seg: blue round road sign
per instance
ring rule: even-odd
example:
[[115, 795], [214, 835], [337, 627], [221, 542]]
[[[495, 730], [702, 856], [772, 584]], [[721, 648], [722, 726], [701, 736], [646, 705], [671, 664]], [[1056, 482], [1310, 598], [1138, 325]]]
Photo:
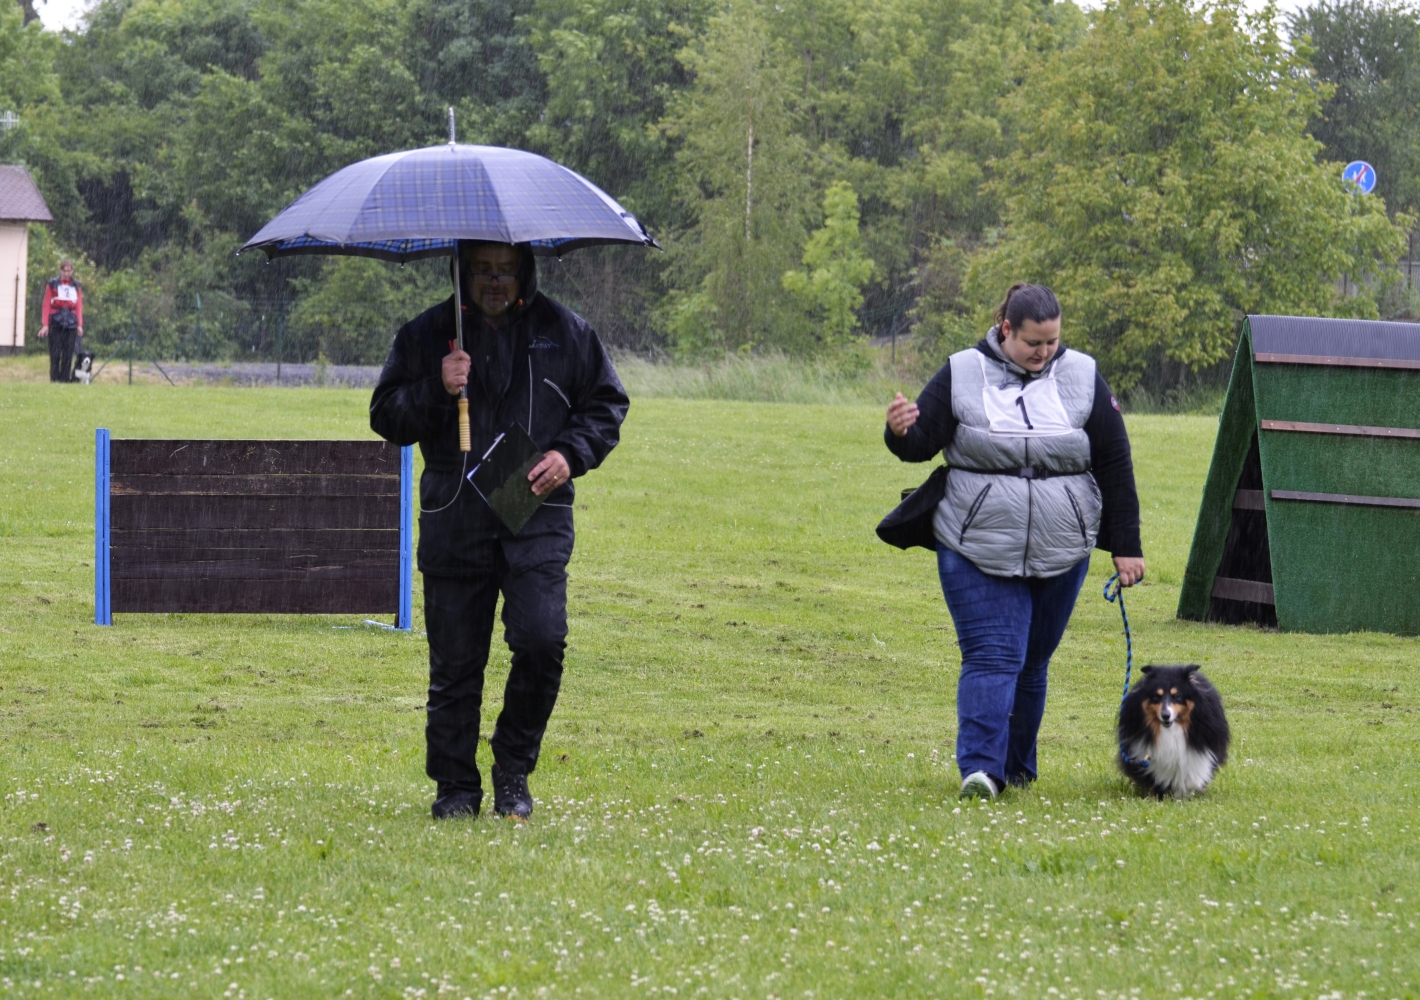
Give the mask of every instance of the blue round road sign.
[[1368, 194], [1374, 189], [1376, 182], [1376, 171], [1368, 162], [1358, 160], [1350, 163], [1345, 167], [1343, 174], [1344, 179], [1351, 182], [1357, 186], [1363, 194]]

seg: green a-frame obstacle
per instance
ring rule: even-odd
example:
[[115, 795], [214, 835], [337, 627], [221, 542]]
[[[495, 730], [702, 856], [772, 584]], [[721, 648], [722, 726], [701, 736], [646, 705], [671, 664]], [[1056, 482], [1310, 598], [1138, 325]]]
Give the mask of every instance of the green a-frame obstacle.
[[1338, 633], [1364, 630], [1409, 635], [1420, 634], [1420, 324], [1279, 316], [1250, 316], [1244, 323], [1179, 602], [1178, 616], [1185, 619], [1272, 625], [1287, 631]]

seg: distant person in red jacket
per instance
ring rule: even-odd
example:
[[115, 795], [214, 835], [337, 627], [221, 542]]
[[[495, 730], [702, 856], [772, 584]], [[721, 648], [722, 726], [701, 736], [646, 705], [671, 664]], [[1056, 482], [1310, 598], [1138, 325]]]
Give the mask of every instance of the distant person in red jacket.
[[38, 334], [41, 339], [49, 338], [51, 382], [73, 382], [72, 368], [77, 342], [83, 335], [82, 286], [74, 277], [74, 264], [70, 259], [61, 260], [59, 276], [48, 280], [42, 304], [42, 325]]

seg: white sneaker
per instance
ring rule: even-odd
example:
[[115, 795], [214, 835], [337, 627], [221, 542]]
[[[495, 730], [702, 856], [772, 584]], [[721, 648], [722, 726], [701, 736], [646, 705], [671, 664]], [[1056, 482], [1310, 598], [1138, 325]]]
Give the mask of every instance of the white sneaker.
[[983, 798], [994, 799], [998, 793], [995, 783], [985, 772], [977, 771], [969, 775], [963, 780], [959, 798]]

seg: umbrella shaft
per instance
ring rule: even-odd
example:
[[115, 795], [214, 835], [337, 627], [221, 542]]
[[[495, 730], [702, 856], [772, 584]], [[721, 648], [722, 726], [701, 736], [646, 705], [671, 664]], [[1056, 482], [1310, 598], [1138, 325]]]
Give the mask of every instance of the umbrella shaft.
[[[455, 322], [458, 351], [464, 351], [463, 309], [462, 305], [461, 260], [458, 246], [456, 242], [452, 262], [455, 308]], [[471, 434], [468, 410], [468, 391], [466, 383], [461, 389], [458, 401], [460, 450], [465, 453], [471, 452]]]

